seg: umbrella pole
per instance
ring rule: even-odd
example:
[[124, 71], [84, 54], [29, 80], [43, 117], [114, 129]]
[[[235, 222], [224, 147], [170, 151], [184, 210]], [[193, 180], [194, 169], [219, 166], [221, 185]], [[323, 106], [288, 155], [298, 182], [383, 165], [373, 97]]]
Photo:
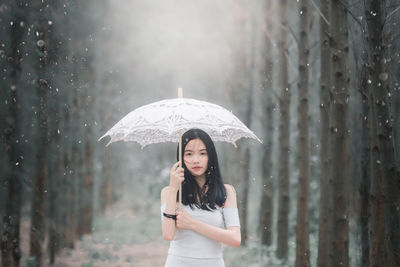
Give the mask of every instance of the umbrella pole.
[[[179, 167], [182, 167], [182, 132], [180, 129], [179, 138]], [[179, 207], [182, 208], [182, 183], [180, 184], [179, 193]]]
[[[179, 133], [179, 167], [182, 167], [182, 130], [180, 130]], [[182, 208], [182, 183], [180, 184], [179, 195], [179, 208]], [[183, 98], [182, 88], [178, 88], [178, 98]]]

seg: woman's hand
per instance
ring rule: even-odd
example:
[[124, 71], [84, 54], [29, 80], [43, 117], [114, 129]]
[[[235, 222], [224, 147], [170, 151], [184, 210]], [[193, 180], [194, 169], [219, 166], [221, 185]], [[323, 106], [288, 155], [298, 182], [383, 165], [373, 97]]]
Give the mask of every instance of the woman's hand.
[[195, 223], [195, 221], [187, 211], [182, 208], [180, 208], [177, 212], [176, 214], [177, 216], [176, 224], [177, 228], [181, 229], [185, 229], [190, 230], [192, 229]]
[[182, 167], [178, 167], [179, 163], [179, 161], [173, 165], [170, 172], [170, 186], [174, 188], [175, 189], [179, 190], [180, 185], [184, 180], [184, 170]]

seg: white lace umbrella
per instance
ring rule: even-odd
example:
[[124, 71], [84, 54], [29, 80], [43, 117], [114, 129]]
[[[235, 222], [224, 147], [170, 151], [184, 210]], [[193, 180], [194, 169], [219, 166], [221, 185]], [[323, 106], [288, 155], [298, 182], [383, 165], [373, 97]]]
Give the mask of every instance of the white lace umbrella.
[[[217, 105], [211, 103], [188, 98], [182, 98], [182, 93], [179, 88], [178, 98], [159, 101], [138, 108], [129, 113], [117, 123], [98, 140], [110, 135], [111, 139], [107, 145], [113, 142], [120, 141], [135, 141], [142, 145], [142, 148], [148, 144], [166, 142], [178, 142], [181, 147], [181, 133], [193, 128], [198, 128], [203, 130], [209, 134], [213, 141], [223, 141], [231, 143], [236, 147], [235, 141], [243, 137], [255, 139], [262, 143], [260, 139], [249, 129], [231, 112]], [[180, 153], [179, 158], [181, 163], [182, 156]]]
[[180, 136], [180, 132], [184, 132], [193, 128], [198, 128], [203, 130], [209, 134], [213, 141], [223, 141], [231, 143], [235, 145], [235, 141], [243, 137], [251, 138], [262, 141], [250, 130], [231, 112], [217, 105], [208, 102], [187, 98], [176, 98], [174, 99], [168, 99], [152, 103], [138, 108], [129, 113], [104, 134], [99, 140], [107, 136], [112, 137], [107, 146], [112, 142], [121, 141], [136, 141], [143, 147], [149, 144], [167, 142], [179, 142]]

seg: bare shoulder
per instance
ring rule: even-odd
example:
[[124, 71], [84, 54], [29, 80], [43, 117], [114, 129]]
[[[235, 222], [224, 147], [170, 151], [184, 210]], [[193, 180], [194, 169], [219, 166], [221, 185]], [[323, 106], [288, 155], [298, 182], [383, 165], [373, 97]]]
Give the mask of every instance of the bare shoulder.
[[226, 200], [224, 204], [224, 207], [227, 208], [236, 208], [237, 206], [236, 195], [236, 191], [234, 187], [232, 185], [228, 184], [224, 184], [224, 185], [226, 189]]
[[236, 195], [236, 191], [234, 187], [233, 186], [233, 185], [228, 184], [224, 184], [227, 194], [227, 196], [233, 194], [235, 197]]

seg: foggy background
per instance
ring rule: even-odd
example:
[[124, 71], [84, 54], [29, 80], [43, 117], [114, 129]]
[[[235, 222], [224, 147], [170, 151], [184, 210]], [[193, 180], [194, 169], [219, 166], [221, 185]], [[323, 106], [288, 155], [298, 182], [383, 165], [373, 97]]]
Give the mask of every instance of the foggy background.
[[[108, 139], [96, 141], [124, 116], [138, 107], [158, 101], [177, 97], [178, 88], [183, 88], [183, 96], [217, 104], [231, 111], [265, 143], [252, 140], [239, 140], [237, 149], [227, 143], [215, 143], [224, 182], [234, 185], [237, 192], [243, 244], [238, 248], [224, 247], [225, 266], [296, 266], [296, 248], [305, 243], [309, 266], [327, 266], [316, 259], [321, 252], [332, 251], [332, 245], [320, 249], [323, 203], [331, 199], [328, 207], [329, 237], [336, 238], [332, 229], [343, 221], [347, 228], [343, 247], [348, 245], [343, 266], [366, 266], [366, 259], [385, 258], [400, 246], [382, 251], [373, 247], [384, 248], [389, 237], [390, 222], [381, 216], [389, 204], [381, 199], [395, 199], [394, 221], [399, 217], [397, 186], [383, 186], [383, 181], [397, 181], [398, 176], [382, 180], [372, 171], [392, 165], [396, 176], [400, 167], [400, 132], [399, 4], [394, 0], [384, 2], [385, 27], [375, 27], [386, 33], [383, 70], [370, 63], [372, 27], [368, 28], [367, 21], [381, 14], [379, 10], [369, 10], [371, 1], [341, 0], [346, 7], [347, 20], [339, 21], [322, 15], [324, 6], [333, 1], [239, 0], [234, 1], [154, 0], [60, 0], [54, 1], [4, 0], [0, 5], [0, 125], [1, 129], [0, 174], [0, 223], [2, 255], [0, 266], [9, 266], [15, 257], [21, 260], [14, 266], [163, 266], [169, 243], [161, 238], [160, 192], [169, 182], [169, 170], [176, 160], [177, 143], [152, 144], [142, 149], [138, 143], [118, 141], [105, 148]], [[336, 101], [335, 86], [326, 85], [322, 76], [336, 50], [337, 36], [326, 42], [320, 28], [326, 17], [342, 30], [348, 30], [343, 67], [338, 70], [343, 76], [331, 71], [330, 77], [347, 77], [345, 108], [349, 111], [341, 118], [334, 117], [331, 107]], [[334, 220], [337, 213], [332, 174], [337, 169], [345, 169], [348, 175], [340, 177], [346, 197], [343, 220]], [[370, 107], [380, 107], [371, 92], [381, 86], [387, 90], [389, 117], [374, 118]], [[390, 150], [381, 149], [374, 138], [374, 130], [390, 125]], [[338, 128], [344, 132], [343, 143], [322, 140], [325, 130], [334, 138]], [[301, 161], [308, 154], [309, 174], [305, 183], [300, 180]], [[298, 188], [305, 185], [308, 189], [306, 206], [299, 206]], [[348, 144], [346, 154], [335, 154], [332, 150], [344, 143]], [[325, 125], [324, 112], [336, 123], [346, 122], [342, 129], [333, 123]], [[321, 96], [325, 90], [330, 94], [330, 102], [324, 107]], [[386, 162], [379, 158], [393, 150], [394, 160]], [[306, 212], [306, 225], [297, 220], [300, 209]], [[340, 162], [337, 168], [324, 169], [324, 162]], [[308, 128], [308, 138], [299, 137], [302, 125]], [[326, 45], [331, 50], [328, 58], [321, 57], [321, 52]], [[323, 182], [329, 179], [327, 194], [322, 194]], [[306, 139], [308, 143], [306, 151], [300, 151], [299, 146]], [[295, 237], [302, 228], [307, 235], [305, 239]], [[386, 232], [375, 231], [375, 225], [385, 225]], [[329, 143], [331, 149], [324, 156], [321, 148]], [[288, 135], [288, 145], [281, 140], [285, 131]], [[308, 82], [303, 84], [302, 74], [305, 68]], [[298, 59], [305, 54], [308, 61], [305, 65]], [[288, 192], [282, 187], [281, 181], [288, 181]], [[392, 234], [400, 234], [395, 222]], [[286, 199], [288, 208], [278, 209]], [[301, 109], [300, 103], [307, 103], [308, 110]], [[329, 23], [329, 31], [339, 30]], [[269, 233], [270, 241], [264, 241], [265, 233]], [[268, 212], [270, 223], [263, 221]], [[307, 97], [300, 98], [305, 87]], [[342, 259], [337, 254], [329, 260]], [[308, 40], [303, 48], [304, 34]]]

